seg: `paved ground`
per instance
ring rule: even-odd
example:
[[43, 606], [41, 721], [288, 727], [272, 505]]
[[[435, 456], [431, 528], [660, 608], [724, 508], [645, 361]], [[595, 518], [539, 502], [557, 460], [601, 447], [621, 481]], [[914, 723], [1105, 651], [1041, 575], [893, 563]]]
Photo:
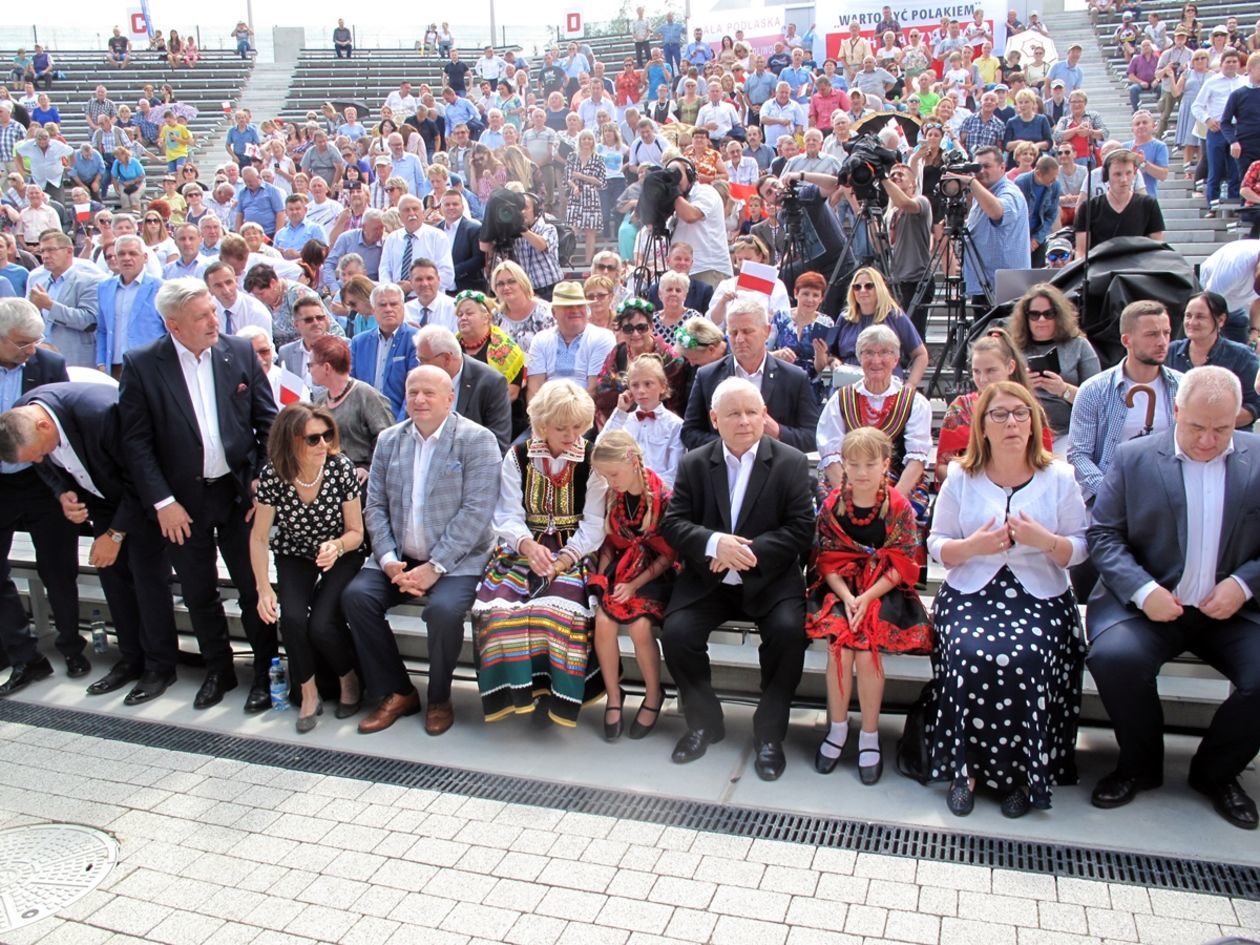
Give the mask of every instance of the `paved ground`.
[[468, 945], [487, 942], [520, 945], [645, 945], [680, 941], [721, 945], [872, 945], [883, 942], [1048, 945], [1124, 942], [1185, 945], [1232, 933], [1255, 935], [1260, 926], [1260, 903], [890, 857], [725, 836], [300, 773], [6, 723], [0, 725], [0, 827], [45, 820], [74, 821], [110, 830], [121, 843], [120, 862], [103, 886], [58, 916], [3, 936], [5, 945], [121, 945], [138, 942], [207, 945]]

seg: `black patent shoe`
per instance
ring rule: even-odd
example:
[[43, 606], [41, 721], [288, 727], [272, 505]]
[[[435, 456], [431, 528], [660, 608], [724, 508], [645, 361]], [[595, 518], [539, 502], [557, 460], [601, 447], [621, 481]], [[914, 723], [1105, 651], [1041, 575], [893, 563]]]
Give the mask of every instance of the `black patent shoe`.
[[[624, 727], [624, 706], [625, 694], [624, 690], [620, 690], [620, 701], [618, 706], [606, 706], [604, 712], [603, 731], [605, 740], [611, 742], [618, 740], [622, 735]], [[614, 723], [609, 723], [609, 714], [617, 712], [617, 719]]]
[[[882, 752], [878, 747], [871, 749], [860, 749], [859, 754], [859, 774], [861, 783], [868, 786], [876, 784], [881, 778], [883, 769]], [[877, 761], [872, 765], [861, 765], [862, 756], [871, 754], [877, 755]]]
[[764, 781], [775, 781], [783, 774], [786, 764], [786, 760], [781, 742], [766, 741], [758, 744], [754, 760], [754, 769], [759, 778]]
[[[642, 739], [654, 729], [660, 716], [664, 701], [665, 695], [663, 688], [658, 691], [657, 705], [653, 707], [647, 704], [646, 695], [635, 717], [628, 733], [628, 737], [633, 740]], [[643, 724], [640, 720], [645, 712], [653, 713], [653, 718], [650, 724]]]
[[129, 683], [139, 679], [141, 675], [141, 669], [123, 660], [113, 666], [102, 678], [91, 684], [85, 689], [88, 695], [103, 695], [119, 690]]
[[9, 678], [4, 684], [0, 685], [0, 696], [7, 696], [17, 692], [34, 682], [47, 678], [54, 673], [53, 667], [47, 658], [42, 656], [28, 663], [14, 664]]
[[239, 683], [233, 670], [212, 670], [206, 673], [206, 677], [194, 700], [194, 708], [199, 710], [208, 708], [221, 702], [225, 693], [236, 688]]
[[676, 744], [671, 756], [672, 761], [677, 764], [686, 764], [701, 757], [706, 753], [708, 745], [722, 741], [724, 734], [724, 729], [688, 729]]
[[947, 802], [948, 809], [956, 816], [968, 816], [974, 808], [974, 790], [970, 785], [966, 776], [955, 777], [950, 787]]
[[124, 704], [128, 706], [139, 705], [157, 698], [163, 694], [171, 684], [175, 683], [176, 675], [174, 670], [167, 672], [160, 672], [152, 671], [141, 674], [136, 686], [132, 689], [124, 699]]
[[[815, 771], [826, 776], [834, 771], [839, 762], [845, 746], [837, 744], [826, 737], [816, 752], [814, 759]], [[822, 750], [826, 744], [838, 749], [837, 755], [833, 757], [826, 756]]]
[[1191, 786], [1208, 797], [1219, 815], [1233, 825], [1242, 829], [1255, 830], [1258, 824], [1257, 808], [1255, 803], [1246, 793], [1236, 779], [1232, 779], [1223, 785], [1213, 788], [1202, 787], [1191, 781]]

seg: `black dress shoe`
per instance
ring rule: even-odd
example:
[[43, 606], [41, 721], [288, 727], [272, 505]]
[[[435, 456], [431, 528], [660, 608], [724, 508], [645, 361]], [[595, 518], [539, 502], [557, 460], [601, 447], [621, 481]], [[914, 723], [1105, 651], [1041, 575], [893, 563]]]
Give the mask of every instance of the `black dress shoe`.
[[244, 706], [244, 711], [248, 714], [256, 714], [271, 708], [272, 702], [269, 687], [255, 682], [251, 687]]
[[[620, 689], [620, 702], [618, 706], [606, 706], [604, 713], [603, 731], [605, 740], [611, 742], [618, 740], [622, 735], [624, 727], [624, 711], [625, 691]], [[614, 712], [618, 713], [616, 721], [612, 723], [608, 722], [609, 714]]]
[[708, 745], [720, 742], [724, 737], [724, 728], [712, 728], [688, 729], [677, 743], [671, 757], [672, 761], [677, 764], [684, 764], [695, 760], [703, 756], [706, 752]]
[[[654, 729], [659, 719], [665, 696], [664, 690], [660, 689], [658, 693], [657, 703], [655, 707], [648, 705], [646, 695], [635, 717], [628, 733], [628, 737], [633, 740], [642, 739]], [[643, 724], [640, 720], [646, 712], [653, 713], [651, 724]]]
[[1017, 819], [1027, 814], [1031, 806], [1029, 794], [1022, 788], [1014, 788], [1001, 800], [1000, 809], [1003, 816], [1012, 819]]
[[125, 661], [120, 661], [114, 665], [104, 677], [88, 686], [86, 692], [90, 695], [101, 695], [116, 691], [134, 680], [140, 679], [141, 675], [140, 669]]
[[1233, 825], [1242, 829], [1255, 830], [1260, 823], [1255, 802], [1249, 797], [1235, 778], [1225, 784], [1214, 788], [1197, 785], [1192, 779], [1191, 787], [1210, 798], [1215, 809], [1223, 818]]
[[67, 676], [71, 678], [78, 678], [83, 676], [91, 671], [91, 665], [88, 659], [81, 653], [66, 658]]
[[951, 784], [947, 800], [948, 809], [956, 816], [968, 816], [974, 808], [974, 790], [969, 784], [968, 777], [956, 777]]
[[0, 697], [7, 696], [23, 689], [31, 683], [47, 678], [54, 673], [53, 667], [47, 658], [42, 656], [29, 663], [14, 664], [9, 679], [0, 686]]
[[200, 709], [208, 708], [221, 702], [224, 694], [236, 688], [238, 684], [234, 670], [213, 670], [209, 671], [194, 700], [194, 709]]
[[1152, 789], [1159, 786], [1159, 781], [1154, 779], [1122, 776], [1119, 772], [1112, 772], [1101, 779], [1091, 793], [1091, 802], [1096, 808], [1111, 809], [1123, 806], [1131, 802], [1139, 791]]
[[139, 682], [124, 699], [124, 704], [130, 706], [139, 705], [161, 696], [176, 679], [176, 674], [173, 670], [168, 672], [144, 672], [139, 678]]
[[[883, 769], [882, 752], [878, 747], [873, 749], [860, 749], [859, 754], [859, 775], [861, 783], [868, 786], [876, 784], [881, 778]], [[865, 765], [861, 764], [862, 756], [872, 754], [877, 756], [875, 764]]]
[[[817, 772], [824, 775], [832, 773], [839, 763], [844, 747], [826, 738], [815, 753], [814, 766]], [[825, 755], [822, 750], [824, 745], [829, 745], [838, 750], [837, 756], [832, 757]]]
[[786, 761], [781, 742], [763, 742], [758, 744], [754, 761], [754, 769], [759, 778], [764, 781], [775, 781], [782, 775], [786, 765]]

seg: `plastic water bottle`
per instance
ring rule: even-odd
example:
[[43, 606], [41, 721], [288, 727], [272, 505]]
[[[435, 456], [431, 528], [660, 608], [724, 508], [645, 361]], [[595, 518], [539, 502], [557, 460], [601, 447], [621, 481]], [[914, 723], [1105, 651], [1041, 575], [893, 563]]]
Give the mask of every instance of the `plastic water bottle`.
[[99, 609], [92, 610], [90, 626], [93, 649], [95, 653], [100, 654], [107, 652], [108, 643], [106, 628], [106, 624]]
[[289, 698], [289, 687], [285, 667], [279, 657], [274, 657], [271, 662], [269, 673], [272, 707], [274, 711], [285, 711], [290, 707]]

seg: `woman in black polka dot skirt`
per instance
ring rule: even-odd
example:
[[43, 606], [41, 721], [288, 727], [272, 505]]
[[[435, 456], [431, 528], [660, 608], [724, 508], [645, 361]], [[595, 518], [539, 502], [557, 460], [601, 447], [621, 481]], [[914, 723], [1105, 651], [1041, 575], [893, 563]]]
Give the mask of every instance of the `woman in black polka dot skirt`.
[[932, 778], [950, 782], [948, 809], [961, 817], [972, 810], [976, 785], [998, 792], [1004, 816], [1020, 817], [1032, 807], [1049, 809], [1052, 785], [1076, 783], [1075, 750], [1084, 650], [1080, 620], [1065, 570], [1085, 559], [1087, 514], [1071, 467], [1045, 451], [1036, 399], [1018, 383], [1000, 382], [985, 389], [977, 404], [968, 449], [950, 470], [937, 502], [928, 549], [949, 571], [934, 603], [936, 646], [933, 656], [936, 711], [928, 720]]

